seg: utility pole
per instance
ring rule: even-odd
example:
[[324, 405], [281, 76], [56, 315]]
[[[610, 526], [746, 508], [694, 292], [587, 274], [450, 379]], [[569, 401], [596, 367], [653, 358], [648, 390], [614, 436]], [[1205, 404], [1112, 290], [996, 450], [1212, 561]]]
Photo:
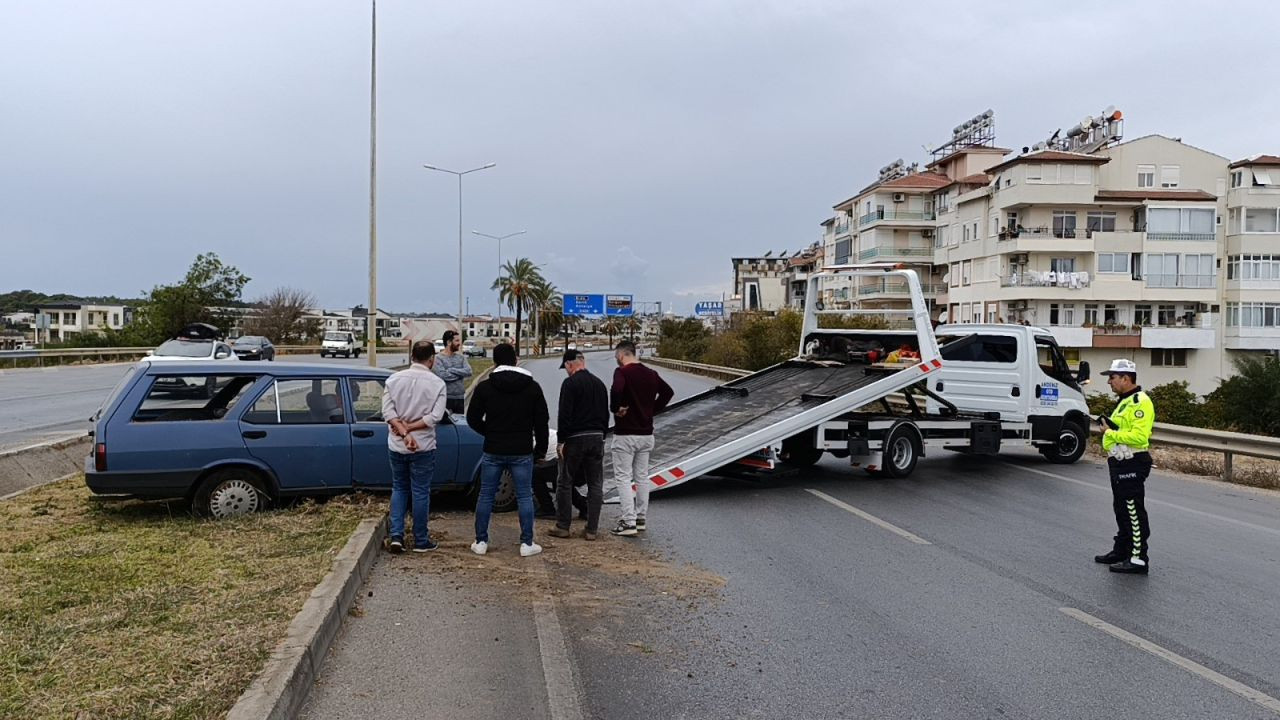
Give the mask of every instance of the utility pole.
[[369, 213], [369, 299], [366, 323], [367, 349], [368, 361], [371, 367], [377, 367], [377, 337], [376, 325], [377, 291], [376, 283], [377, 267], [376, 204], [376, 0], [372, 0], [371, 49], [370, 141], [370, 190]]

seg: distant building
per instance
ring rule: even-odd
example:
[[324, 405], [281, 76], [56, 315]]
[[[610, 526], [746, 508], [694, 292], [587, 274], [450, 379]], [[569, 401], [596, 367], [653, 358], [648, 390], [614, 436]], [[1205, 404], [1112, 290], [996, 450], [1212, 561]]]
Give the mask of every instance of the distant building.
[[48, 325], [40, 331], [41, 341], [58, 342], [65, 342], [82, 333], [100, 333], [108, 329], [120, 330], [133, 321], [133, 308], [122, 305], [67, 303], [54, 303], [37, 306], [31, 314], [30, 324], [33, 328], [38, 325]]

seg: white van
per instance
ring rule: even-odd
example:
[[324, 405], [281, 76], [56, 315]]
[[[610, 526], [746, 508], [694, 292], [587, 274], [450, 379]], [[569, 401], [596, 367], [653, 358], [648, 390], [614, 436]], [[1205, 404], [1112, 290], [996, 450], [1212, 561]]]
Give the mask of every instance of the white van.
[[324, 336], [320, 353], [322, 357], [341, 355], [348, 358], [354, 357], [358, 358], [362, 348], [351, 331], [327, 331]]

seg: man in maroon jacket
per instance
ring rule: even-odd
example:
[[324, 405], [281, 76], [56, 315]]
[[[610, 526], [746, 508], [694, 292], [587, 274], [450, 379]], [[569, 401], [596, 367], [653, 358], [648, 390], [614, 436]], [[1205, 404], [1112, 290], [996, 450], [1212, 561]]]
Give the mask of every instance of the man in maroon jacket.
[[610, 409], [615, 418], [611, 454], [614, 480], [620, 499], [621, 514], [612, 534], [620, 536], [635, 536], [645, 530], [650, 482], [648, 474], [650, 454], [654, 447], [653, 416], [665, 408], [675, 392], [655, 371], [638, 361], [634, 342], [622, 341], [616, 346], [615, 357], [619, 367], [615, 370], [610, 396]]

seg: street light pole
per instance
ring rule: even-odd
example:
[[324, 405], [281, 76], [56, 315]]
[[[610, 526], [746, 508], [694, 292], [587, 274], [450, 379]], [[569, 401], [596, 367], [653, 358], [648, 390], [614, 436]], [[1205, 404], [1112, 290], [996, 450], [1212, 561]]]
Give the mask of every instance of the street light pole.
[[483, 166], [463, 171], [457, 171], [427, 164], [423, 164], [426, 169], [455, 175], [458, 180], [458, 310], [459, 336], [465, 340], [465, 331], [463, 322], [465, 307], [464, 302], [463, 279], [463, 188], [462, 179], [464, 175], [495, 167], [497, 163], [488, 163]]
[[376, 202], [376, 0], [372, 0], [371, 51], [370, 156], [369, 244], [369, 309], [366, 318], [366, 338], [368, 346], [368, 361], [371, 367], [377, 367], [376, 317], [377, 299], [376, 277], [377, 271]]
[[[520, 235], [524, 234], [528, 231], [523, 230], [500, 236], [495, 236], [474, 230], [471, 232], [475, 235], [492, 239], [497, 240], [498, 258], [498, 276], [501, 277], [502, 267], [502, 260], [501, 245], [503, 240]], [[501, 311], [501, 300], [499, 291], [498, 300], [498, 314], [495, 319], [500, 323]]]

